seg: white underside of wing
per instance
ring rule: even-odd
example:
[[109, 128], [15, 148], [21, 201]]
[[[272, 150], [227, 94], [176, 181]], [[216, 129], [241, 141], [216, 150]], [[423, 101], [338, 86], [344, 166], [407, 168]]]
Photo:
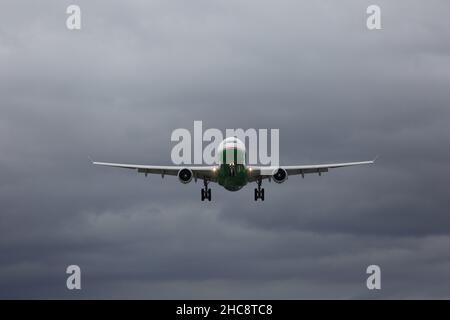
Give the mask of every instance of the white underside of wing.
[[180, 170], [186, 168], [192, 170], [195, 178], [203, 179], [207, 179], [211, 181], [215, 181], [215, 168], [217, 167], [211, 166], [162, 166], [148, 165], [126, 164], [120, 163], [98, 162], [93, 162], [94, 165], [98, 165], [110, 167], [132, 169], [136, 170], [140, 173], [149, 174], [159, 174], [163, 176], [168, 175], [176, 176]]
[[164, 170], [162, 169], [178, 170], [182, 169], [182, 167], [174, 166], [161, 166], [145, 165], [127, 164], [119, 163], [99, 162], [93, 162], [94, 166], [95, 165], [107, 166], [112, 167], [126, 168], [133, 169], [147, 169]]
[[147, 165], [125, 164], [120, 163], [98, 162], [93, 162], [93, 164], [97, 165], [113, 167], [125, 168], [132, 169], [138, 169], [159, 170], [163, 170], [170, 171], [174, 170], [178, 171], [184, 168], [187, 168], [192, 170], [193, 171], [197, 171], [212, 170], [216, 167], [212, 166], [163, 166]]
[[352, 162], [338, 163], [321, 164], [309, 165], [302, 165], [280, 166], [251, 166], [253, 173], [251, 176], [256, 179], [259, 176], [271, 176], [276, 169], [280, 168], [285, 169], [288, 175], [296, 175], [300, 174], [302, 175], [306, 174], [327, 172], [330, 169], [335, 168], [355, 166], [361, 165], [365, 165], [374, 164], [375, 160], [369, 161]]
[[287, 170], [292, 169], [310, 169], [331, 168], [335, 168], [352, 166], [361, 165], [373, 164], [375, 162], [372, 160], [370, 161], [353, 162], [341, 163], [324, 164], [312, 165], [301, 165], [287, 166], [283, 166], [281, 167]]

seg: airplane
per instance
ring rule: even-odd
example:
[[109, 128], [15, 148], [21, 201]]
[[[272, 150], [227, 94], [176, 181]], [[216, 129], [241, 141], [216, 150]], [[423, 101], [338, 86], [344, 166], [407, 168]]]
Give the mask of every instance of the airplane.
[[265, 197], [264, 188], [261, 188], [263, 179], [272, 180], [278, 184], [285, 182], [290, 175], [302, 175], [316, 173], [320, 176], [330, 169], [360, 165], [374, 164], [375, 160], [368, 161], [324, 164], [312, 165], [304, 165], [282, 166], [273, 168], [266, 166], [246, 166], [245, 161], [246, 149], [244, 143], [236, 137], [229, 137], [222, 141], [217, 148], [218, 160], [218, 166], [164, 166], [144, 165], [126, 164], [102, 162], [91, 162], [96, 165], [122, 168], [133, 169], [140, 173], [149, 174], [160, 174], [163, 179], [165, 175], [177, 176], [180, 182], [184, 184], [190, 183], [194, 179], [196, 183], [198, 178], [203, 180], [204, 187], [201, 190], [201, 201], [211, 201], [211, 189], [207, 186], [211, 182], [217, 183], [229, 191], [237, 191], [241, 189], [249, 183], [256, 182], [257, 186], [254, 190], [254, 201], [259, 200], [264, 201]]

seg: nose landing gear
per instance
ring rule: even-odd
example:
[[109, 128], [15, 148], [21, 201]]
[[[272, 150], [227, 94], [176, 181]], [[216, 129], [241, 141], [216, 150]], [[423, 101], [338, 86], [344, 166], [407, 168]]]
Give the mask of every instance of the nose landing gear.
[[205, 188], [201, 189], [201, 201], [205, 201], [205, 199], [208, 199], [206, 200], [211, 201], [211, 190], [212, 189], [208, 188], [208, 182], [205, 178], [204, 183], [204, 187]]
[[261, 199], [261, 201], [264, 201], [264, 188], [261, 188], [262, 180], [263, 179], [258, 179], [257, 184], [258, 184], [258, 188], [255, 188], [254, 191], [254, 200], [257, 201], [259, 199]]

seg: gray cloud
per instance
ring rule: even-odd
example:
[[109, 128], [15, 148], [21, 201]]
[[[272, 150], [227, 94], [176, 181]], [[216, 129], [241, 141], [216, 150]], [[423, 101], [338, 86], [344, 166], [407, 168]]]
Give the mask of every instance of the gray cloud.
[[[65, 28], [65, 10], [70, 1], [5, 1], [0, 14], [0, 297], [9, 298], [309, 298], [448, 298], [450, 229], [449, 202], [447, 194], [450, 153], [447, 149], [449, 130], [450, 31], [447, 1], [377, 1], [382, 8], [383, 30], [371, 32], [365, 28], [365, 10], [371, 1], [320, 2], [278, 1], [174, 1], [119, 1], [97, 2], [79, 0], [82, 11], [82, 31], [72, 33]], [[213, 203], [199, 202], [200, 184], [181, 185], [175, 178], [144, 177], [133, 172], [91, 167], [88, 156], [103, 161], [158, 164], [170, 163], [170, 133], [178, 127], [192, 128], [194, 120], [203, 120], [205, 127], [230, 128], [280, 128], [282, 164], [362, 160], [382, 155], [374, 167], [335, 170], [323, 176], [292, 177], [283, 185], [265, 184], [267, 198], [264, 203], [253, 203], [251, 185], [235, 194], [213, 186]], [[83, 289], [76, 293], [65, 290], [65, 267], [70, 264], [80, 264], [83, 274]], [[382, 292], [369, 292], [365, 286], [365, 268], [372, 263], [383, 267]]]

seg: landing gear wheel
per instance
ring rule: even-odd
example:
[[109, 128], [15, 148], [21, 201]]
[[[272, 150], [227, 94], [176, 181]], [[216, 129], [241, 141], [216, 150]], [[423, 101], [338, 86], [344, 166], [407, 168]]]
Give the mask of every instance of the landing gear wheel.
[[261, 201], [264, 201], [264, 188], [261, 188], [262, 181], [260, 178], [257, 182], [258, 186], [258, 188], [255, 188], [254, 191], [254, 200], [257, 201], [259, 199], [261, 199]]
[[201, 189], [201, 201], [205, 201], [205, 199], [208, 199], [206, 200], [211, 201], [211, 189], [208, 188], [208, 181], [204, 180], [204, 187], [205, 188]]

